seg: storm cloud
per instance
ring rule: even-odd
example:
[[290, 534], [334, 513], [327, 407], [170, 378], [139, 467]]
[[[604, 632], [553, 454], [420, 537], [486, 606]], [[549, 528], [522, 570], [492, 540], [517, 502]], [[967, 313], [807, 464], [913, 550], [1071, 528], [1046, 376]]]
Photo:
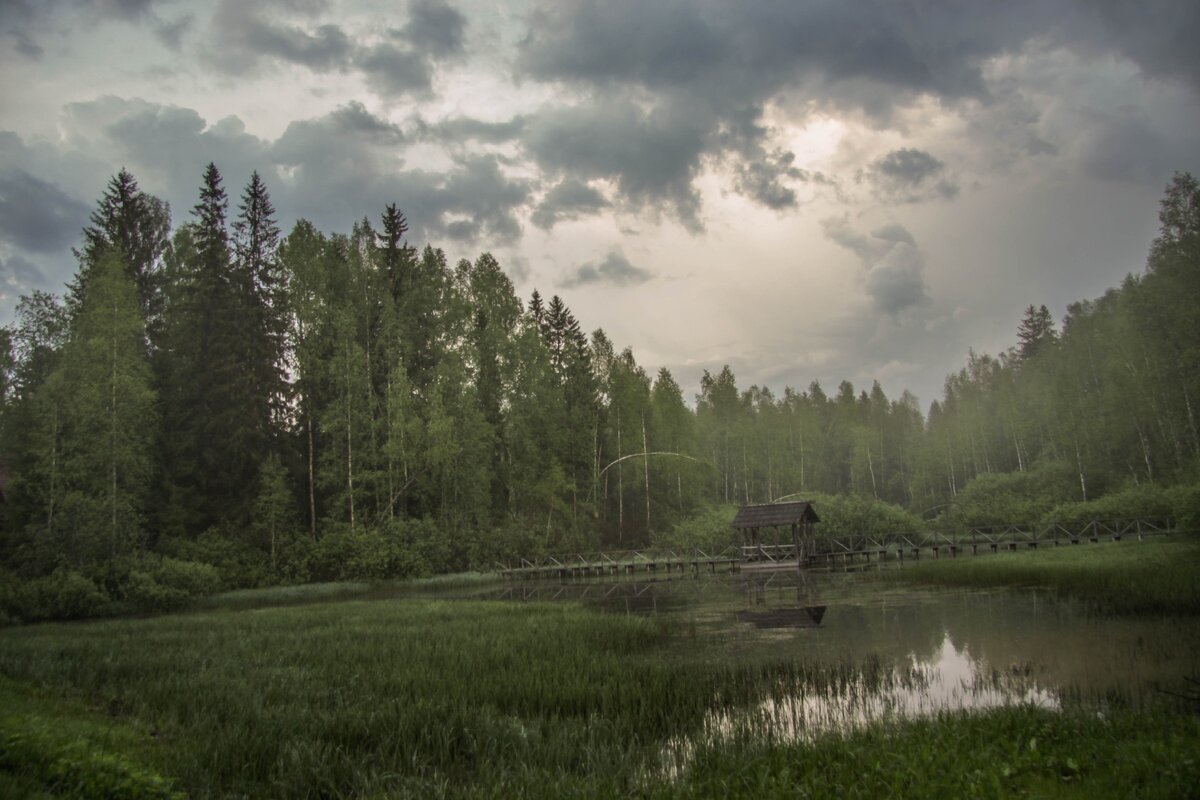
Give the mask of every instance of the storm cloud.
[[611, 205], [604, 195], [592, 186], [573, 178], [567, 178], [548, 191], [531, 216], [532, 223], [548, 230], [561, 221], [577, 219], [597, 214]]
[[636, 286], [650, 281], [655, 275], [650, 271], [636, 266], [619, 252], [613, 250], [600, 262], [582, 264], [562, 280], [561, 285], [567, 288], [576, 288], [591, 285], [607, 285], [619, 287]]
[[888, 315], [893, 315], [928, 301], [924, 276], [925, 262], [913, 236], [905, 227], [897, 223], [888, 224], [872, 230], [869, 235], [864, 235], [851, 226], [846, 218], [830, 218], [822, 222], [826, 237], [854, 253], [859, 259], [863, 269], [864, 286], [876, 309]]
[[892, 151], [874, 161], [865, 171], [865, 178], [872, 185], [877, 197], [886, 201], [904, 203], [938, 198], [947, 199], [954, 197], [959, 191], [958, 185], [948, 177], [944, 163], [929, 153], [915, 148], [901, 148]]
[[87, 222], [88, 207], [56, 186], [31, 175], [22, 169], [0, 168], [0, 237], [22, 249], [35, 253], [47, 253], [67, 247], [77, 239], [79, 229]]

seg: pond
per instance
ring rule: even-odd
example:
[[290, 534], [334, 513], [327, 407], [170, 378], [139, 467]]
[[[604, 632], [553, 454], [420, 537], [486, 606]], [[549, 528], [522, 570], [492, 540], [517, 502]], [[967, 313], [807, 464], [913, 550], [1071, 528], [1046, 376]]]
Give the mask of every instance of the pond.
[[[713, 709], [704, 726], [704, 738], [751, 736], [793, 740], [891, 718], [931, 715], [939, 712], [1029, 703], [1051, 709], [1076, 706], [1102, 711], [1115, 705], [1139, 708], [1189, 690], [1188, 679], [1200, 675], [1200, 626], [1195, 619], [1106, 615], [1035, 589], [969, 590], [916, 587], [880, 579], [872, 574], [778, 571], [706, 576], [679, 575], [629, 580], [521, 581], [488, 590], [481, 596], [498, 600], [575, 602], [611, 613], [650, 615], [679, 632], [670, 648], [676, 656], [750, 663], [792, 661], [805, 665], [798, 680], [781, 683], [753, 708]], [[671, 742], [676, 762], [685, 761], [695, 742]]]

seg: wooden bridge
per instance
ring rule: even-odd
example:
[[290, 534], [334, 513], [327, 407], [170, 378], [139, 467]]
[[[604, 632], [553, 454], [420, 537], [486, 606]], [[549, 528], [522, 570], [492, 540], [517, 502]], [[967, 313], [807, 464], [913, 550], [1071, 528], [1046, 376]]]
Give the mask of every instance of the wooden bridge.
[[[1093, 520], [1079, 526], [1065, 526], [1061, 524], [1027, 525], [1014, 524], [971, 528], [961, 533], [927, 532], [922, 533], [900, 532], [880, 535], [818, 538], [801, 546], [803, 564], [810, 566], [831, 566], [872, 561], [919, 559], [923, 554], [935, 558], [984, 553], [1107, 541], [1168, 535], [1175, 530], [1171, 519], [1137, 520]], [[774, 545], [746, 545], [740, 549], [746, 566], [796, 565], [798, 552], [795, 545], [789, 543]]]
[[705, 572], [732, 571], [738, 569], [745, 558], [738, 548], [728, 547], [721, 551], [707, 552], [699, 548], [687, 550], [667, 548], [647, 548], [632, 550], [550, 555], [505, 564], [496, 563], [497, 570], [502, 574], [516, 577], [537, 578], [557, 577], [561, 578], [629, 574], [640, 572], [657, 573], [661, 571], [667, 574], [689, 570], [695, 573]]
[[643, 573], [693, 573], [804, 566], [844, 566], [875, 561], [935, 558], [1044, 547], [1161, 536], [1174, 532], [1172, 519], [1137, 520], [1093, 520], [1080, 526], [1015, 524], [971, 528], [962, 532], [909, 532], [841, 537], [818, 537], [797, 543], [773, 544], [751, 544], [710, 552], [700, 549], [647, 548], [631, 550], [549, 555], [494, 565], [497, 571], [504, 576], [530, 578], [572, 578]]

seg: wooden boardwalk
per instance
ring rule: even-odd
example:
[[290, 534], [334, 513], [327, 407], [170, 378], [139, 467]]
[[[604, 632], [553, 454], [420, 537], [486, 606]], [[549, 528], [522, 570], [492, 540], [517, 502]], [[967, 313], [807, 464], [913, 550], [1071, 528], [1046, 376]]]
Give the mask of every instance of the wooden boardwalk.
[[665, 548], [648, 548], [632, 550], [550, 555], [532, 559], [523, 559], [511, 564], [496, 563], [497, 570], [503, 575], [523, 578], [580, 577], [644, 573], [701, 572], [736, 571], [745, 559], [739, 550], [731, 547], [721, 551], [710, 553], [700, 549], [680, 550]]
[[508, 577], [530, 578], [574, 578], [643, 573], [711, 573], [804, 566], [811, 567], [843, 567], [853, 564], [912, 559], [950, 557], [995, 552], [1121, 540], [1125, 538], [1143, 539], [1171, 534], [1174, 530], [1171, 519], [1139, 520], [1093, 520], [1084, 525], [1070, 528], [1059, 524], [1041, 525], [1008, 525], [971, 528], [960, 533], [921, 533], [901, 532], [874, 536], [824, 537], [801, 542], [799, 558], [796, 545], [791, 543], [772, 545], [750, 545], [713, 552], [659, 548], [550, 555], [495, 565], [497, 572]]
[[[1171, 534], [1174, 529], [1171, 519], [1138, 520], [1093, 520], [1081, 526], [1069, 527], [1057, 523], [1046, 525], [1008, 525], [971, 528], [961, 533], [926, 532], [920, 533], [903, 532], [871, 536], [820, 538], [802, 545], [802, 564], [809, 566], [838, 566], [875, 561], [949, 557], [965, 554], [971, 555], [1106, 541], [1120, 541], [1124, 538], [1142, 539]], [[797, 548], [789, 543], [769, 546], [746, 546], [741, 548], [745, 567], [796, 566]]]

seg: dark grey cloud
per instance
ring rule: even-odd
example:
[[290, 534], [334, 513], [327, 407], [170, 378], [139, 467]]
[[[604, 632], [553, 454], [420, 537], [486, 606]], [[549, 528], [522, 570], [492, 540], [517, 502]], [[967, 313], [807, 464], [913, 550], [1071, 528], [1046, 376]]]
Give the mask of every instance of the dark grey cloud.
[[559, 221], [572, 220], [597, 214], [611, 205], [603, 194], [593, 187], [575, 178], [566, 178], [547, 192], [531, 216], [531, 222], [544, 229], [550, 229]]
[[35, 289], [47, 286], [49, 282], [42, 269], [36, 264], [20, 255], [14, 255], [6, 259], [0, 260], [0, 298], [10, 297], [16, 295], [28, 294]]
[[[1094, 0], [1086, 5], [1089, 11], [1098, 17], [1101, 33], [1094, 39], [1085, 39], [1080, 43], [1085, 47], [1099, 48], [1110, 45], [1139, 65], [1147, 75], [1182, 81], [1200, 94], [1200, 49], [1195, 45], [1200, 39], [1200, 3], [1171, 0], [1145, 0], [1136, 4], [1121, 0]], [[1092, 34], [1091, 29], [1077, 29], [1079, 35]]]
[[453, 117], [433, 124], [416, 117], [412, 122], [414, 133], [420, 138], [446, 144], [458, 144], [469, 141], [477, 141], [489, 144], [499, 144], [517, 139], [526, 126], [526, 117], [517, 116], [507, 121], [491, 122], [469, 117]]
[[254, 69], [263, 58], [274, 59], [303, 66], [317, 72], [325, 72], [346, 67], [354, 53], [354, 44], [339, 26], [326, 23], [307, 28], [271, 19], [264, 13], [269, 7], [233, 0], [222, 0], [211, 20], [213, 50], [209, 55], [209, 63], [218, 70], [233, 74]]
[[[731, 160], [736, 190], [769, 208], [786, 209], [796, 204], [793, 155], [772, 144], [771, 132], [761, 124], [762, 110], [770, 102], [857, 115], [881, 127], [892, 123], [896, 110], [928, 97], [948, 106], [965, 100], [984, 105], [994, 102], [983, 69], [995, 55], [1061, 45], [1085, 56], [1124, 54], [1150, 75], [1170, 76], [1200, 87], [1200, 4], [1155, 0], [1146, 8], [1113, 0], [1094, 4], [1077, 0], [1017, 0], [1011, 3], [971, 2], [926, 7], [872, 0], [857, 2], [758, 0], [732, 4], [718, 0], [669, 0], [647, 4], [636, 0], [545, 0], [530, 14], [517, 65], [519, 75], [567, 86], [585, 94], [573, 112], [578, 118], [590, 104], [604, 105], [604, 98], [637, 96], [641, 109], [687, 108], [686, 125], [677, 135], [687, 142], [673, 168], [643, 172], [639, 150], [606, 141], [625, 132], [603, 128], [588, 135], [586, 149], [609, 155], [603, 170], [588, 158], [574, 172], [578, 177], [643, 175], [640, 202], [666, 204], [696, 228], [697, 210], [687, 199], [698, 165], [707, 157]], [[923, 165], [905, 162], [902, 150], [896, 163], [878, 163], [877, 190], [884, 200], [903, 202], [952, 196], [959, 187], [947, 173], [925, 176], [903, 170]], [[543, 166], [558, 161], [546, 141], [533, 141], [533, 152]], [[1030, 150], [1046, 153], [1053, 145], [1036, 138], [1028, 140]]]
[[865, 290], [877, 309], [889, 315], [895, 315], [909, 308], [928, 302], [924, 277], [924, 259], [911, 233], [899, 223], [891, 223], [878, 228], [865, 235], [853, 228], [845, 217], [822, 220], [824, 234], [831, 240], [854, 253], [862, 263]]
[[403, 36], [415, 49], [438, 57], [458, 54], [463, 51], [467, 20], [459, 11], [449, 4], [438, 0], [413, 0], [409, 6], [409, 20], [403, 30]]
[[21, 169], [6, 168], [0, 171], [0, 237], [26, 251], [38, 253], [46, 253], [67, 248], [77, 240], [79, 231], [87, 221], [89, 209], [86, 205], [69, 195], [57, 186], [36, 177]]
[[[318, 73], [353, 70], [361, 71], [371, 91], [389, 100], [409, 95], [427, 95], [431, 92], [435, 59], [461, 53], [466, 20], [457, 10], [436, 0], [416, 0], [411, 6], [407, 26], [384, 31], [381, 37], [369, 42], [353, 39], [340, 24], [319, 21], [325, 9], [325, 3], [245, 3], [240, 0], [222, 0], [212, 18], [207, 62], [219, 71], [235, 74], [257, 69], [264, 61], [276, 61], [302, 66]], [[291, 14], [274, 13], [273, 5], [283, 5]], [[296, 16], [312, 17], [297, 25]]]
[[37, 61], [41, 59], [45, 50], [24, 31], [13, 28], [8, 31], [8, 35], [13, 39], [13, 45], [20, 54], [32, 60]]
[[599, 264], [585, 263], [564, 278], [561, 285], [566, 288], [575, 288], [586, 285], [605, 284], [621, 287], [636, 286], [650, 281], [654, 276], [652, 272], [634, 265], [618, 251], [612, 251]]
[[112, 22], [135, 24], [146, 22], [157, 24], [161, 22], [153, 10], [159, 0], [0, 0], [0, 25], [13, 39], [17, 51], [28, 58], [39, 60], [44, 52], [38, 39], [47, 34], [61, 34], [73, 28]]
[[469, 241], [486, 238], [499, 243], [513, 242], [522, 231], [514, 211], [527, 203], [531, 189], [527, 181], [510, 178], [503, 173], [499, 157], [487, 155], [464, 156], [446, 173], [404, 168], [400, 156], [404, 135], [395, 125], [372, 115], [355, 103], [323, 117], [293, 123], [270, 148], [269, 160], [288, 169], [289, 177], [283, 182], [295, 215], [306, 217], [328, 228], [343, 230], [365, 213], [372, 215], [389, 203], [396, 202], [406, 214], [414, 239], [443, 236]]
[[356, 56], [354, 63], [364, 74], [371, 89], [381, 96], [392, 98], [410, 94], [428, 93], [432, 85], [432, 67], [425, 55], [396, 45], [388, 41], [365, 49]]
[[959, 187], [947, 174], [945, 164], [929, 153], [915, 148], [902, 148], [892, 151], [877, 159], [861, 175], [872, 185], [877, 196], [886, 201], [895, 202], [915, 202], [937, 198], [949, 199], [958, 194]]
[[178, 51], [181, 47], [184, 36], [194, 28], [195, 17], [189, 13], [180, 16], [173, 20], [169, 21], [159, 19], [153, 23], [153, 30], [157, 38], [169, 49]]
[[1180, 166], [1194, 160], [1195, 139], [1181, 147], [1158, 131], [1146, 116], [1132, 111], [1115, 114], [1087, 113], [1071, 144], [1071, 152], [1089, 174], [1105, 180], [1142, 181], [1160, 181]]
[[687, 107], [663, 106], [647, 111], [628, 99], [611, 98], [584, 102], [572, 106], [544, 108], [529, 118], [522, 136], [522, 143], [544, 171], [553, 174], [573, 175], [580, 179], [606, 178], [615, 179], [620, 197], [635, 206], [648, 204], [669, 209], [689, 228], [700, 231], [699, 197], [692, 181], [701, 165], [706, 133], [703, 120], [696, 119]]
[[[91, 102], [67, 105], [64, 116], [65, 140], [87, 148], [90, 159], [81, 171], [71, 150], [38, 156], [14, 134], [0, 132], [0, 165], [14, 187], [3, 195], [26, 204], [4, 209], [0, 240], [21, 237], [12, 244], [24, 250], [75, 245], [91, 205], [69, 199], [45, 176], [68, 174], [79, 174], [79, 190], [98, 198], [108, 177], [123, 164], [137, 177], [143, 189], [170, 202], [177, 224], [189, 219], [205, 165], [211, 160], [220, 168], [230, 198], [238, 197], [253, 170], [264, 177], [284, 228], [303, 216], [325, 231], [346, 231], [365, 215], [375, 221], [386, 204], [397, 202], [409, 219], [412, 241], [421, 243], [447, 239], [498, 246], [514, 242], [522, 235], [518, 212], [528, 205], [533, 188], [530, 180], [508, 176], [505, 162], [495, 155], [463, 154], [446, 170], [406, 168], [402, 156], [408, 141], [401, 128], [354, 102], [323, 116], [291, 123], [274, 142], [248, 134], [238, 117], [227, 117], [210, 124], [192, 109], [107, 96]], [[12, 167], [37, 162], [21, 176]]]

